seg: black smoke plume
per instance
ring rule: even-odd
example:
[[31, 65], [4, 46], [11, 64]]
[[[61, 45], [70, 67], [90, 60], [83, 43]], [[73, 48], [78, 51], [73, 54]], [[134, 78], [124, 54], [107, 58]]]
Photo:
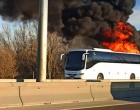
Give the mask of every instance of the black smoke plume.
[[[124, 22], [126, 23], [129, 17], [129, 15], [133, 13], [133, 7], [135, 6], [136, 2], [135, 0], [48, 0], [49, 2], [49, 14], [48, 18], [49, 22], [49, 31], [53, 32], [56, 31], [60, 30], [62, 26], [63, 37], [67, 40], [69, 41], [73, 40], [73, 46], [82, 47], [102, 47], [101, 43], [106, 40], [103, 38], [103, 34], [104, 30], [109, 29], [113, 29], [119, 21]], [[4, 20], [14, 21], [19, 20], [25, 21], [34, 19], [38, 19], [38, 8], [39, 0], [0, 0], [0, 14]], [[136, 27], [133, 27], [134, 33], [134, 37], [130, 39], [130, 42], [136, 43], [140, 51], [140, 36], [135, 28]]]
[[[133, 10], [132, 10], [135, 5], [136, 1], [134, 0], [88, 0], [86, 3], [86, 0], [81, 1], [71, 0], [73, 1], [65, 2], [64, 4], [64, 8], [62, 12], [62, 21], [64, 25], [64, 26], [62, 29], [65, 36], [67, 40], [76, 39], [81, 39], [76, 36], [80, 36], [83, 42], [84, 46], [98, 47], [102, 47], [101, 43], [106, 40], [103, 34], [104, 31], [106, 30], [113, 29], [119, 21], [127, 23], [127, 21], [129, 17], [129, 15], [133, 13]], [[134, 27], [133, 28], [134, 32], [134, 36], [131, 40], [130, 38], [130, 42], [136, 43], [138, 47], [140, 50], [140, 43], [139, 45], [140, 37], [138, 33]], [[79, 40], [78, 40], [74, 42], [77, 44], [78, 44]], [[66, 1], [68, 0], [63, 0]]]
[[17, 20], [23, 20], [23, 21], [25, 20], [36, 19], [38, 15], [38, 0], [0, 0], [0, 14], [4, 20], [8, 20], [12, 21]]
[[[39, 10], [39, 0], [0, 0], [0, 15], [1, 15], [3, 20], [14, 21], [22, 21], [27, 22], [25, 21], [36, 19], [38, 20]], [[49, 30], [51, 31], [55, 31], [59, 29], [60, 31], [60, 27], [62, 23], [61, 22], [61, 12], [63, 5], [63, 0], [57, 0], [59, 1], [54, 0], [50, 0], [48, 1], [49, 3], [49, 8], [48, 6], [49, 14], [48, 12], [49, 16], [48, 18], [49, 22]], [[47, 11], [47, 8], [46, 9]]]

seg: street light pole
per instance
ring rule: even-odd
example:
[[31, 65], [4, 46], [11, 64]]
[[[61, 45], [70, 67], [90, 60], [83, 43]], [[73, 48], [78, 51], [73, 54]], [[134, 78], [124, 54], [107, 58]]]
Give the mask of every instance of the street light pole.
[[47, 29], [48, 25], [48, 0], [39, 0], [39, 20], [38, 35], [38, 49], [37, 64], [37, 82], [45, 82], [46, 78], [46, 74], [47, 60], [47, 39], [48, 27]]

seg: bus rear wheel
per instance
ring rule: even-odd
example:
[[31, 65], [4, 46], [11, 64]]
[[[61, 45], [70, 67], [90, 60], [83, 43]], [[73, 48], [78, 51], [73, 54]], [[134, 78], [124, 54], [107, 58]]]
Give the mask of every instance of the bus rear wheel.
[[130, 79], [135, 79], [135, 74], [133, 72], [130, 76]]
[[97, 80], [103, 80], [104, 78], [103, 74], [101, 73], [99, 73], [97, 77]]

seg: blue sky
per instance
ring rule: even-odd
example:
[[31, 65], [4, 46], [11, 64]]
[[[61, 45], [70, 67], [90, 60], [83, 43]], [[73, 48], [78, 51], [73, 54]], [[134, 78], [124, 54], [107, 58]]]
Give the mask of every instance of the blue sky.
[[134, 13], [133, 11], [133, 14], [130, 15], [129, 18], [128, 22], [134, 26], [135, 26], [137, 30], [140, 30], [140, 0], [136, 0], [136, 4], [134, 8], [133, 9]]
[[[136, 0], [136, 4], [134, 8], [133, 9], [134, 13], [133, 11], [133, 14], [130, 15], [128, 21], [129, 23], [136, 27], [137, 30], [140, 30], [140, 0]], [[15, 23], [7, 21], [3, 21], [1, 17], [0, 18], [0, 31], [2, 26], [8, 24], [6, 25], [12, 24], [10, 25], [15, 27], [18, 23]]]

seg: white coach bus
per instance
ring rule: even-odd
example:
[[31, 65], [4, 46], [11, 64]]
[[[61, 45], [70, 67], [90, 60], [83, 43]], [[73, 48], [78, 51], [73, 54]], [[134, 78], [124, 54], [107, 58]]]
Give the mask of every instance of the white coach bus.
[[[92, 49], [77, 49], [69, 51], [67, 54], [63, 54], [65, 55], [65, 78], [68, 79], [90, 79], [95, 80], [112, 79], [140, 79], [140, 55], [138, 54], [124, 53], [118, 52], [114, 52], [110, 50], [106, 49], [101, 49], [96, 48]], [[61, 60], [63, 56], [64, 55], [61, 55]]]

